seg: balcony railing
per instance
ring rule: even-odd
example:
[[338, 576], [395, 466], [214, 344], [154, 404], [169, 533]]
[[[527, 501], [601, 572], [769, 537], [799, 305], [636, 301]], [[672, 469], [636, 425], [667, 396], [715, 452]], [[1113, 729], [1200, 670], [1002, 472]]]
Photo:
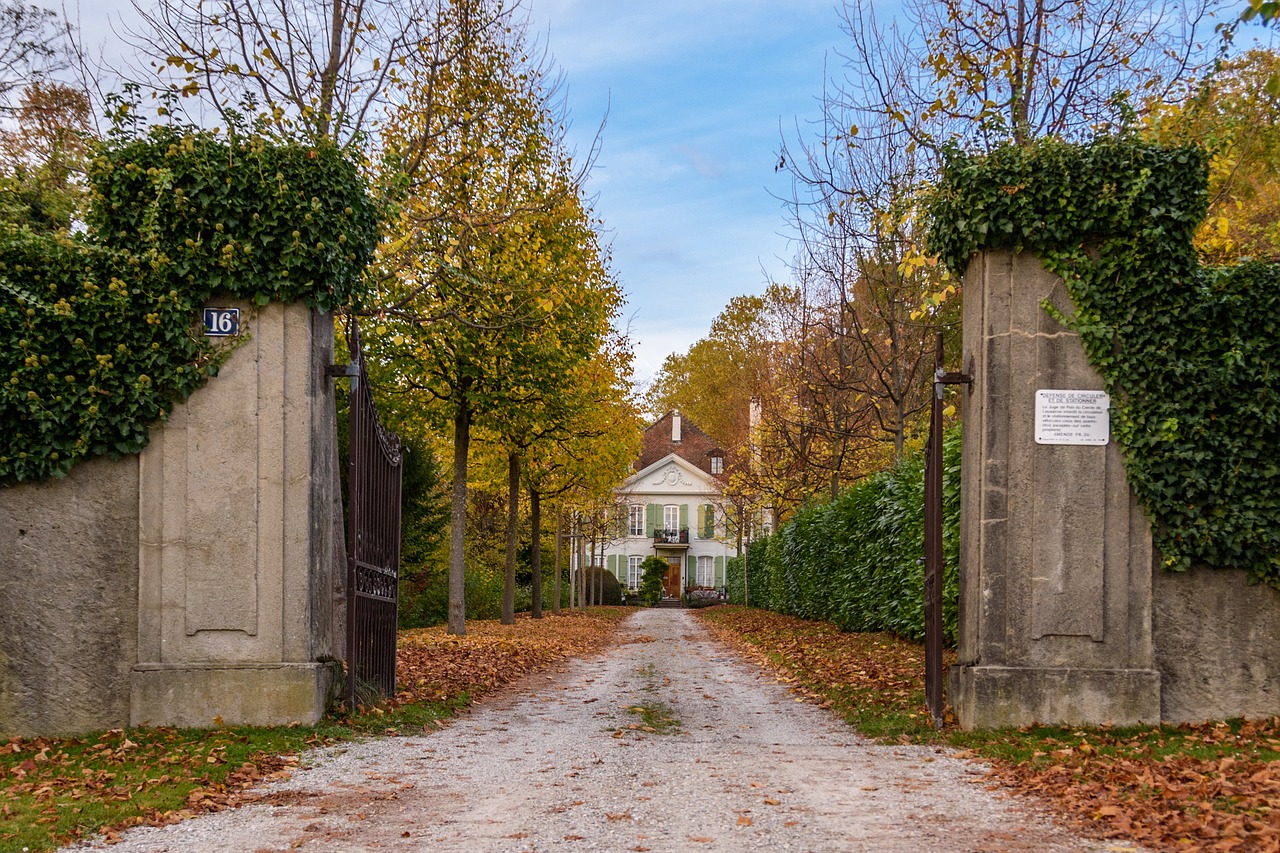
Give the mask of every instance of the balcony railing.
[[688, 528], [682, 528], [678, 530], [670, 529], [654, 529], [654, 545], [671, 544], [689, 544], [689, 532]]

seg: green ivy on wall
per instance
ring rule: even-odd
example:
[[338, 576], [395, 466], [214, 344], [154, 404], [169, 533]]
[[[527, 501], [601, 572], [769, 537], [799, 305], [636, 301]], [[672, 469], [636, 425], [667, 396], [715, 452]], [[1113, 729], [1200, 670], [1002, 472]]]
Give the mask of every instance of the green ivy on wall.
[[1065, 281], [1075, 307], [1074, 316], [1058, 318], [1078, 332], [1090, 363], [1099, 371], [1112, 398], [1112, 431], [1123, 455], [1130, 484], [1153, 522], [1154, 539], [1168, 569], [1182, 570], [1194, 563], [1244, 568], [1251, 578], [1280, 588], [1280, 267], [1252, 262], [1223, 270], [1200, 266], [1191, 238], [1207, 209], [1205, 155], [1195, 148], [1161, 148], [1128, 137], [1102, 139], [1083, 147], [1048, 139], [1031, 146], [1002, 148], [985, 156], [952, 153], [929, 203], [929, 247], [955, 275], [962, 275], [974, 253], [990, 248], [1032, 252]]
[[0, 450], [0, 485], [62, 476], [80, 459], [136, 453], [146, 445], [151, 423], [163, 418], [217, 369], [218, 351], [202, 335], [199, 310], [214, 295], [264, 305], [273, 300], [300, 301], [326, 311], [356, 299], [377, 239], [377, 216], [357, 169], [331, 144], [274, 141], [250, 134], [224, 137], [191, 128], [159, 127], [141, 135], [113, 137], [102, 144], [90, 167], [90, 203], [85, 234], [43, 236], [15, 226], [0, 226]]

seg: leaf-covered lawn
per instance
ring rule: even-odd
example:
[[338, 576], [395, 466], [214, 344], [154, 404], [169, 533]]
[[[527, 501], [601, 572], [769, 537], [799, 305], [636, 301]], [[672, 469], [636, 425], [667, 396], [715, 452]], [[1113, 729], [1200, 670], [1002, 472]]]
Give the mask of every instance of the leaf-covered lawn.
[[1173, 726], [1118, 728], [1035, 727], [991, 732], [962, 732], [950, 721], [941, 733], [932, 728], [923, 698], [923, 646], [883, 634], [844, 634], [828, 624], [736, 607], [719, 607], [698, 612], [709, 629], [744, 655], [772, 669], [797, 692], [841, 713], [859, 730], [871, 736], [901, 742], [943, 743], [963, 749], [962, 755], [988, 761], [993, 781], [1021, 792], [1043, 797], [1047, 805], [1082, 831], [1098, 837], [1126, 837], [1155, 850], [1198, 851], [1280, 851], [1280, 718]]
[[606, 649], [606, 641], [620, 621], [633, 611], [618, 607], [592, 608], [588, 613], [567, 611], [535, 621], [523, 613], [513, 625], [502, 625], [497, 621], [467, 622], [467, 635], [460, 637], [448, 635], [443, 626], [400, 632], [397, 654], [397, 685], [399, 690], [392, 708], [414, 703], [453, 701], [460, 696], [475, 698], [495, 688], [563, 659], [588, 655]]
[[328, 718], [315, 727], [250, 728], [226, 727], [213, 730], [150, 728], [119, 730], [73, 738], [13, 738], [0, 745], [0, 851], [45, 851], [100, 831], [109, 839], [131, 825], [171, 823], [199, 813], [224, 809], [245, 801], [248, 788], [297, 766], [302, 750], [370, 733], [394, 733], [435, 727], [441, 718], [494, 688], [566, 658], [591, 654], [604, 649], [615, 626], [629, 612], [621, 608], [596, 608], [585, 614], [576, 611], [535, 621], [523, 616], [511, 627], [492, 622], [468, 622], [466, 637], [448, 637], [442, 628], [402, 632], [397, 656], [399, 693], [390, 703], [354, 716], [343, 714]]

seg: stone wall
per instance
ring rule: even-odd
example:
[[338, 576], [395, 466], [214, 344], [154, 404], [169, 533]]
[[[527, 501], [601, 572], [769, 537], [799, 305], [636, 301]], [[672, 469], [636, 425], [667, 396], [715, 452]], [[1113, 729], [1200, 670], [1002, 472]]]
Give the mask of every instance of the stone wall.
[[332, 358], [332, 318], [302, 306], [272, 304], [254, 312], [241, 305], [247, 331], [214, 378], [154, 429], [150, 445], [139, 456], [81, 464], [65, 480], [0, 489], [0, 734], [65, 734], [141, 724], [192, 726], [315, 722], [323, 714], [340, 655], [344, 571], [332, 379], [324, 373]]
[[1184, 573], [1165, 573], [1152, 546], [1150, 524], [1131, 493], [1115, 441], [1104, 446], [1036, 444], [1034, 433], [1035, 391], [1101, 389], [1101, 379], [1088, 364], [1077, 335], [1056, 322], [1042, 305], [1046, 300], [1068, 315], [1073, 309], [1061, 279], [1045, 271], [1035, 256], [993, 252], [976, 256], [965, 277], [963, 369], [973, 375], [972, 391], [963, 401], [965, 420], [962, 495], [958, 660], [949, 677], [950, 698], [963, 727], [1021, 726], [1035, 722], [1072, 724], [1184, 722], [1280, 714], [1280, 592], [1246, 584], [1242, 570], [1199, 567]]
[[1246, 717], [1265, 717], [1280, 714], [1280, 593], [1270, 587], [1248, 584], [1243, 570], [1197, 566], [1185, 572], [1171, 573], [1157, 568], [1154, 577], [1153, 635], [1157, 666], [1162, 675], [1162, 719], [1174, 723]]
[[137, 649], [138, 483], [137, 457], [116, 461], [99, 459], [76, 466], [64, 480], [0, 489], [0, 735], [69, 734], [125, 726], [129, 721], [130, 672]]

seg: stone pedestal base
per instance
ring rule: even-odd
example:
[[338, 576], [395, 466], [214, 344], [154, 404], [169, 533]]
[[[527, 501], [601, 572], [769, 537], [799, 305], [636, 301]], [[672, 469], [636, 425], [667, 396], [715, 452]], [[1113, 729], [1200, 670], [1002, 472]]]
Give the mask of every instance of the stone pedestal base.
[[228, 664], [222, 663], [177, 663], [173, 664], [140, 664], [133, 668], [131, 724], [199, 728], [226, 725], [276, 726], [298, 723], [311, 726], [322, 718], [335, 676], [333, 666], [321, 663]]
[[1095, 724], [1131, 725], [1160, 722], [1161, 716], [1161, 680], [1159, 671], [1142, 669], [1018, 668], [994, 666], [957, 666], [950, 669], [948, 689], [961, 726], [966, 729], [1020, 727], [1035, 723], [1075, 725]]

